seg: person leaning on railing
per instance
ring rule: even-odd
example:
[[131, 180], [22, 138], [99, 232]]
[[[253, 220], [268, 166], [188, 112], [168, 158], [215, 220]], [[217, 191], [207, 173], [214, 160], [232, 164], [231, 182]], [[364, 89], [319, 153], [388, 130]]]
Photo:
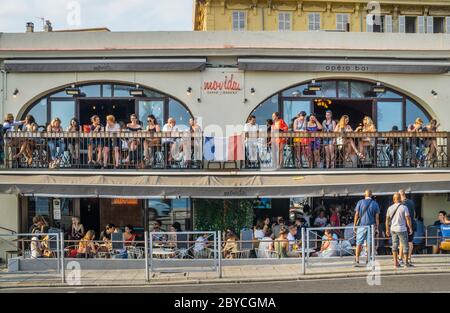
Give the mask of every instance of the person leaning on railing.
[[342, 137], [338, 137], [336, 140], [336, 143], [339, 149], [344, 149], [344, 158], [343, 162], [345, 163], [350, 161], [353, 154], [359, 155], [358, 149], [356, 148], [354, 140], [351, 138], [345, 138], [343, 133], [354, 132], [352, 128], [349, 124], [350, 119], [349, 119], [348, 115], [343, 115], [336, 126], [335, 132], [342, 133]]
[[[102, 154], [103, 146], [102, 139], [100, 138], [92, 138], [88, 140], [88, 165], [97, 165], [101, 166], [102, 162]], [[100, 117], [97, 115], [93, 115], [91, 118], [91, 124], [88, 128], [89, 133], [93, 135], [96, 133], [100, 132], [103, 130], [103, 126], [101, 123]], [[93, 160], [93, 150], [96, 149], [97, 155], [97, 159], [95, 163]]]
[[[23, 139], [22, 143], [21, 143], [19, 152], [15, 155], [14, 154], [13, 159], [19, 159], [23, 155], [28, 166], [31, 166], [33, 161], [33, 151], [37, 142], [33, 139]], [[34, 117], [31, 115], [27, 115], [25, 119], [24, 127], [25, 127], [24, 131], [30, 133], [37, 132], [38, 130], [38, 126], [35, 121]]]
[[[410, 146], [411, 152], [411, 165], [419, 167], [423, 165], [425, 160], [424, 149], [425, 146], [423, 138], [411, 138], [411, 142]], [[414, 124], [408, 126], [408, 127], [407, 131], [411, 133], [417, 133], [422, 132], [427, 130], [423, 127], [424, 122], [421, 118], [417, 118], [414, 123]]]
[[[74, 164], [78, 164], [79, 166], [80, 150], [80, 140], [76, 138], [70, 138], [69, 140], [68, 138], [66, 143], [70, 154], [72, 166]], [[77, 119], [76, 118], [72, 118], [67, 129], [68, 134], [69, 133], [76, 133], [76, 134], [80, 132], [80, 125]]]
[[[109, 160], [109, 154], [112, 149], [114, 153], [114, 168], [118, 168], [120, 164], [120, 155], [119, 151], [120, 141], [118, 138], [107, 138], [106, 142], [103, 148], [103, 168], [107, 168]], [[116, 121], [115, 117], [112, 115], [108, 115], [106, 119], [107, 121], [105, 128], [105, 132], [117, 133], [121, 130], [120, 126]]]
[[[143, 168], [142, 160], [140, 159], [139, 146], [141, 145], [141, 141], [139, 139], [135, 138], [130, 138], [127, 143], [128, 147], [128, 153], [126, 158], [125, 161], [126, 164], [130, 164], [130, 162], [133, 162], [135, 166]], [[130, 117], [130, 123], [127, 124], [125, 130], [129, 132], [136, 133], [141, 131], [142, 130], [142, 126], [136, 114], [132, 114]]]
[[[146, 164], [154, 165], [156, 160], [156, 152], [158, 148], [159, 146], [160, 148], [160, 139], [154, 138], [150, 139], [145, 139], [144, 142], [144, 160]], [[147, 116], [147, 124], [146, 131], [153, 135], [160, 132], [161, 130], [160, 126], [156, 118], [153, 114]]]
[[201, 127], [198, 123], [197, 118], [190, 118], [189, 123], [190, 131], [192, 135], [193, 133], [193, 137], [191, 141], [192, 153], [192, 160], [197, 164], [202, 162], [202, 131]]
[[[304, 138], [297, 137], [293, 139], [295, 154], [296, 165], [299, 169], [303, 167], [303, 158], [309, 161], [310, 157], [309, 153], [310, 153], [306, 137]], [[293, 123], [293, 127], [292, 128], [294, 132], [307, 132], [307, 115], [305, 111], [298, 112], [298, 114]]]
[[[55, 168], [60, 165], [61, 159], [65, 149], [65, 143], [63, 138], [59, 138], [55, 139], [48, 139], [48, 145], [50, 152], [50, 156], [51, 160], [49, 164], [49, 168]], [[61, 126], [61, 120], [56, 116], [47, 127], [47, 132], [51, 135], [56, 135], [64, 132]]]
[[[24, 121], [16, 121], [13, 114], [9, 113], [5, 115], [4, 122], [2, 128], [2, 132], [5, 133], [15, 131], [26, 122]], [[7, 145], [11, 151], [15, 151], [16, 148], [19, 142], [15, 139], [7, 139], [3, 141], [7, 144]], [[9, 153], [9, 151], [5, 151], [4, 153]]]
[[[425, 159], [425, 165], [434, 167], [437, 161], [437, 151], [438, 149], [437, 138], [429, 138], [425, 140], [425, 147], [428, 148], [428, 152]], [[439, 126], [440, 126], [435, 119], [431, 119], [433, 120], [430, 120], [429, 124], [425, 126], [423, 130], [427, 132], [434, 133], [436, 133]]]
[[[316, 164], [317, 168], [320, 168], [321, 161], [320, 156], [320, 151], [321, 147], [320, 138], [307, 138], [308, 164], [310, 169], [314, 167], [314, 161]], [[318, 121], [315, 114], [311, 113], [306, 124], [306, 131], [311, 133], [322, 131], [322, 125]]]
[[[290, 129], [289, 128], [285, 121], [280, 117], [280, 113], [275, 111], [272, 115], [273, 124], [272, 128], [272, 132], [286, 132]], [[277, 166], [282, 168], [283, 162], [284, 147], [287, 141], [286, 138], [276, 138], [274, 142], [273, 141], [271, 142], [276, 144], [278, 151], [278, 162]]]
[[[323, 143], [325, 151], [325, 166], [327, 169], [330, 168], [335, 168], [335, 162], [336, 158], [335, 151], [335, 146], [336, 140], [333, 138], [324, 138]], [[331, 110], [327, 110], [325, 114], [325, 119], [322, 124], [323, 131], [327, 133], [333, 133], [336, 127], [336, 122], [337, 121], [333, 120], [333, 115]]]
[[[358, 156], [362, 161], [366, 159], [368, 151], [367, 150], [368, 147], [374, 147], [375, 145], [375, 139], [373, 138], [366, 137], [364, 138], [359, 138], [358, 146], [359, 148]], [[369, 116], [365, 116], [362, 123], [355, 129], [355, 132], [360, 132], [364, 133], [371, 132], [376, 132], [377, 130], [373, 121]]]

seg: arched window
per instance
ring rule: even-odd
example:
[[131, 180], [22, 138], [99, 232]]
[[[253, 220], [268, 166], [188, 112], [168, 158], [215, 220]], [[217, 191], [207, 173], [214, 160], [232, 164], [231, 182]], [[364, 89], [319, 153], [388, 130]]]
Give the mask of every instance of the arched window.
[[143, 94], [140, 96], [131, 96], [130, 91], [136, 88], [136, 85], [130, 85], [106, 82], [104, 83], [99, 83], [79, 85], [75, 86], [80, 89], [80, 95], [75, 97], [66, 93], [66, 89], [56, 91], [45, 96], [32, 104], [25, 112], [24, 116], [30, 114], [34, 116], [38, 124], [43, 126], [48, 124], [53, 118], [58, 117], [61, 119], [63, 127], [67, 127], [71, 119], [75, 117], [79, 120], [81, 124], [89, 124], [91, 115], [99, 115], [104, 123], [106, 115], [114, 115], [119, 122], [127, 123], [131, 114], [136, 113], [145, 127], [147, 124], [147, 116], [153, 114], [161, 125], [165, 123], [169, 117], [175, 118], [179, 126], [188, 128], [189, 124], [189, 120], [192, 116], [191, 112], [179, 101], [167, 95], [151, 89], [139, 87], [143, 89]]
[[[323, 80], [314, 82], [321, 90], [311, 90], [312, 82], [304, 83], [281, 91], [262, 102], [251, 114], [256, 116], [258, 125], [264, 125], [267, 119], [271, 118], [271, 114], [276, 111], [280, 112], [287, 123], [291, 126], [293, 120], [299, 112], [304, 111], [308, 114], [314, 112], [321, 122], [324, 118], [326, 110], [332, 110], [335, 119], [339, 119], [343, 115], [349, 115], [351, 127], [356, 128], [365, 116], [369, 116], [375, 121], [378, 131], [390, 131], [395, 125], [400, 130], [404, 130], [418, 117], [422, 118], [426, 124], [430, 121], [430, 116], [417, 102], [405, 95], [395, 90], [364, 81], [348, 80]], [[381, 86], [381, 90], [373, 89]]]

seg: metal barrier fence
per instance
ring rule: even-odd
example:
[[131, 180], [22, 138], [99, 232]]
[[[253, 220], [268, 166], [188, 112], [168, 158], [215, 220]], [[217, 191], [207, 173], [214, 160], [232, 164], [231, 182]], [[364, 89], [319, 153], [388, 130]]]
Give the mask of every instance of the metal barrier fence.
[[[375, 225], [370, 226], [359, 226], [355, 228], [353, 226], [347, 227], [325, 227], [307, 228], [306, 232], [306, 267], [310, 267], [310, 251], [318, 251], [318, 256], [325, 258], [349, 256], [355, 256], [354, 249], [356, 248], [350, 243], [352, 239], [357, 240], [359, 236], [364, 242], [366, 249], [368, 263], [374, 268], [375, 264], [376, 249], [375, 238]], [[344, 231], [349, 230], [353, 233], [349, 236], [345, 236]], [[324, 235], [327, 230], [328, 235]], [[319, 244], [321, 245], [319, 250]], [[324, 247], [326, 243], [326, 249]]]
[[63, 235], [62, 233], [50, 233], [26, 233], [0, 234], [0, 242], [13, 250], [5, 250], [5, 259], [8, 270], [14, 270], [19, 271], [21, 266], [20, 262], [27, 259], [32, 260], [38, 264], [37, 268], [41, 271], [48, 272], [60, 275], [62, 282], [65, 282], [64, 253]]
[[[246, 240], [230, 239], [222, 240], [222, 233], [213, 231], [175, 232], [144, 232], [144, 241], [125, 241], [122, 233], [112, 233], [110, 241], [103, 242], [93, 241], [84, 242], [84, 247], [88, 247], [90, 243], [95, 244], [95, 251], [84, 250], [84, 254], [80, 252], [80, 241], [64, 240], [63, 233], [33, 234], [0, 234], [0, 241], [11, 247], [10, 253], [18, 257], [9, 259], [8, 266], [20, 271], [19, 267], [34, 268], [33, 272], [50, 272], [61, 276], [62, 283], [66, 281], [66, 266], [74, 262], [78, 262], [81, 270], [89, 263], [96, 265], [95, 269], [104, 270], [107, 259], [122, 259], [126, 263], [132, 260], [141, 269], [145, 268], [145, 280], [150, 281], [151, 273], [217, 272], [219, 278], [223, 273], [223, 264], [255, 264], [284, 264], [282, 259], [291, 258], [289, 264], [299, 264], [299, 275], [306, 275], [307, 271], [313, 264], [312, 260], [338, 260], [345, 256], [354, 257], [354, 245], [345, 243], [357, 238], [357, 234], [353, 232], [354, 227], [323, 227], [321, 228], [301, 228], [301, 236], [300, 240], [284, 239], [271, 239], [267, 238]], [[368, 266], [374, 271], [375, 267], [377, 241], [387, 238], [375, 238], [375, 226], [363, 226], [356, 229], [367, 233]], [[441, 237], [424, 238], [431, 245], [439, 245]], [[332, 262], [332, 266], [346, 266], [338, 262]], [[327, 237], [322, 236], [325, 231], [332, 233]], [[351, 236], [345, 235], [346, 231], [352, 231]]]
[[149, 235], [149, 246], [150, 272], [180, 272], [201, 271], [205, 272], [209, 271], [218, 272], [220, 268], [221, 253], [220, 232], [211, 232], [192, 231], [188, 232], [151, 232]]
[[[449, 144], [450, 132], [269, 132], [245, 132], [234, 142], [232, 159], [224, 158], [229, 161], [242, 161], [238, 167], [242, 169], [267, 168], [281, 168], [292, 169], [315, 168], [407, 168], [425, 167], [436, 168], [449, 167], [450, 144]], [[7, 132], [4, 136], [5, 168], [103, 168], [146, 169], [203, 169], [208, 161], [203, 155], [211, 155], [211, 144], [205, 145], [205, 134], [198, 132], [149, 132], [145, 131], [97, 132], [84, 133], [80, 132]]]

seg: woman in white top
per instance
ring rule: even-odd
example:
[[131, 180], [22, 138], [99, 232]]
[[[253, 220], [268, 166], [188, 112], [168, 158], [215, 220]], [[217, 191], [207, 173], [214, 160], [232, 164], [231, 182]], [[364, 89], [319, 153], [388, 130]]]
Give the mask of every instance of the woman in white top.
[[[355, 154], [358, 156], [359, 152], [355, 145], [353, 138], [347, 138], [344, 141], [344, 137], [338, 137], [336, 141], [339, 149], [343, 148], [344, 150], [344, 163], [350, 161], [351, 161], [351, 156]], [[336, 125], [335, 132], [344, 133], [349, 132], [353, 132], [352, 128], [349, 124], [349, 118], [347, 115], [343, 115], [340, 120], [338, 124]]]
[[248, 159], [247, 161], [249, 164], [247, 165], [252, 165], [256, 162], [258, 161], [258, 141], [257, 137], [258, 131], [258, 126], [256, 122], [256, 118], [254, 115], [250, 115], [248, 119], [246, 124], [244, 126], [244, 132], [246, 133], [246, 137], [245, 141], [246, 145], [246, 155]]
[[[120, 143], [118, 138], [108, 138], [107, 140], [106, 138], [106, 143], [103, 149], [103, 166], [105, 169], [108, 165], [109, 154], [111, 149], [115, 150], [114, 151], [114, 168], [118, 168], [119, 166], [120, 158], [119, 149], [119, 145]], [[105, 127], [105, 131], [108, 132], [120, 132], [121, 128], [119, 124], [117, 123], [115, 118], [113, 115], [109, 115], [106, 119], [107, 122]]]
[[273, 254], [274, 248], [274, 242], [272, 238], [271, 237], [271, 233], [270, 228], [266, 227], [264, 229], [265, 236], [260, 240], [259, 245], [257, 252], [257, 257], [260, 258], [271, 258], [269, 257]]
[[254, 238], [260, 240], [265, 237], [264, 226], [264, 222], [260, 220], [256, 223], [256, 224], [254, 228]]
[[193, 151], [192, 150], [193, 161], [201, 163], [202, 159], [202, 131], [201, 127], [198, 123], [197, 118], [190, 118], [189, 123], [190, 127], [190, 131], [193, 137], [191, 144]]

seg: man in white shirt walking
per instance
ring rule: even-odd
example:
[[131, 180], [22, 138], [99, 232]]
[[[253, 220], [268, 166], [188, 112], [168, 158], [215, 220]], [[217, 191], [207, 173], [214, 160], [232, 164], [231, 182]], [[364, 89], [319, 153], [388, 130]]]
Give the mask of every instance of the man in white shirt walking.
[[389, 207], [387, 211], [386, 218], [386, 236], [389, 237], [392, 235], [392, 251], [394, 262], [394, 268], [399, 268], [398, 255], [399, 241], [403, 250], [404, 262], [404, 267], [411, 267], [408, 258], [408, 251], [409, 247], [408, 242], [408, 233], [410, 236], [413, 232], [411, 218], [409, 212], [408, 207], [402, 203], [401, 199], [401, 195], [398, 193], [394, 193], [393, 200], [394, 204]]

